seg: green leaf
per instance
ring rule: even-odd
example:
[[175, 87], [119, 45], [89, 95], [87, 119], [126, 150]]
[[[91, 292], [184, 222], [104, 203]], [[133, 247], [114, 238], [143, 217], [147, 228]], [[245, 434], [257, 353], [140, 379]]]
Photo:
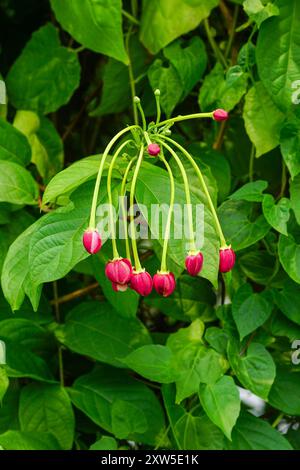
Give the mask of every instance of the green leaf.
[[25, 204], [30, 205], [36, 205], [38, 196], [38, 188], [37, 184], [31, 175], [29, 171], [28, 171], [18, 164], [12, 162], [0, 160], [0, 201], [7, 202], [14, 204], [21, 205]]
[[123, 439], [130, 435], [137, 434], [142, 434], [148, 430], [148, 426], [147, 419], [143, 411], [140, 410], [138, 406], [136, 406], [129, 401], [126, 401], [121, 399], [117, 399], [113, 401], [111, 413], [112, 413], [112, 431], [115, 436], [120, 439]]
[[172, 65], [176, 70], [180, 78], [184, 90], [183, 95], [186, 97], [203, 75], [207, 65], [207, 57], [204, 43], [198, 36], [194, 36], [190, 40], [186, 41], [179, 39], [164, 48], [163, 53], [165, 57]]
[[[300, 325], [300, 286], [289, 279], [284, 285], [282, 290], [274, 289], [273, 292], [274, 299], [278, 307], [284, 315], [292, 321]], [[293, 299], [293, 301], [290, 300]]]
[[19, 410], [19, 415], [21, 431], [31, 433], [50, 433], [56, 438], [61, 448], [67, 450], [72, 448], [74, 433], [74, 417], [72, 407], [69, 396], [61, 386], [49, 384], [39, 384], [33, 383], [24, 387], [21, 392]]
[[224, 433], [228, 439], [230, 439], [232, 430], [240, 413], [240, 402], [239, 393], [232, 377], [224, 376], [216, 382], [212, 384], [201, 384], [200, 386], [199, 395], [201, 403], [206, 413], [213, 423], [217, 425]]
[[227, 241], [232, 244], [233, 249], [240, 250], [248, 247], [265, 237], [265, 235], [269, 232], [270, 227], [263, 215], [254, 216], [253, 214], [255, 207], [255, 203], [251, 203], [246, 201], [227, 200], [221, 205], [218, 212], [221, 224]]
[[0, 436], [0, 444], [4, 450], [60, 450], [60, 446], [52, 434], [47, 433], [29, 432], [25, 432], [9, 430]]
[[274, 229], [283, 234], [287, 236], [287, 223], [289, 219], [290, 215], [290, 200], [286, 198], [281, 198], [276, 205], [273, 195], [267, 194], [264, 197], [262, 206], [264, 215], [267, 221]]
[[257, 24], [258, 28], [261, 26], [262, 22], [271, 17], [279, 15], [279, 10], [277, 6], [272, 3], [267, 3], [266, 5], [260, 0], [245, 0], [243, 3], [243, 7], [248, 16], [252, 20]]
[[160, 100], [162, 108], [166, 114], [169, 119], [176, 105], [179, 103], [184, 92], [184, 86], [176, 69], [172, 64], [164, 65], [162, 59], [156, 59], [153, 64], [149, 67], [148, 72], [148, 76], [152, 90], [159, 89], [161, 93], [161, 98]]
[[169, 385], [164, 385], [162, 389], [164, 402], [170, 425], [173, 434], [177, 449], [182, 450], [219, 450], [223, 449], [224, 443], [224, 437], [221, 431], [209, 419], [203, 411], [198, 408], [197, 412], [187, 412], [183, 406], [174, 404], [175, 394], [175, 390]]
[[89, 450], [117, 450], [118, 446], [117, 442], [113, 437], [107, 436], [102, 436], [100, 439], [90, 446]]
[[106, 0], [74, 0], [62, 3], [60, 0], [51, 0], [51, 6], [59, 23], [74, 39], [85, 47], [99, 53], [107, 55], [128, 64], [128, 60], [124, 45], [122, 31], [122, 11], [121, 13], [122, 4], [121, 0], [111, 0], [108, 7]]
[[296, 176], [290, 183], [290, 189], [289, 187], [290, 193], [290, 201], [291, 207], [295, 215], [297, 223], [300, 225], [300, 176]]
[[293, 178], [297, 176], [300, 172], [300, 134], [299, 129], [300, 123], [299, 119], [290, 119], [284, 123], [281, 129], [280, 134], [280, 148], [285, 162], [292, 177]]
[[229, 199], [237, 201], [242, 200], [252, 202], [262, 202], [264, 198], [263, 192], [266, 189], [268, 185], [267, 181], [259, 180], [253, 182], [247, 183], [240, 188], [232, 194], [230, 195]]
[[244, 284], [239, 289], [233, 298], [232, 309], [232, 314], [238, 330], [241, 340], [266, 322], [266, 321], [272, 313], [273, 305], [269, 297], [265, 292], [261, 293], [252, 293], [252, 290], [249, 284]]
[[160, 345], [146, 345], [135, 350], [123, 359], [122, 362], [139, 374], [149, 379], [149, 380], [164, 383], [169, 383], [175, 381], [176, 373], [172, 362], [173, 360], [173, 356], [171, 351], [168, 347]]
[[268, 401], [272, 406], [289, 415], [300, 415], [300, 406], [298, 397], [300, 392], [300, 376], [299, 371], [293, 371], [287, 368], [279, 367], [275, 379], [268, 397]]
[[[159, 402], [154, 393], [142, 383], [134, 379], [124, 371], [105, 366], [97, 368], [89, 374], [80, 376], [74, 383], [72, 387], [68, 390], [74, 405], [82, 411], [93, 421], [108, 432], [112, 432], [112, 417], [113, 403], [119, 399], [123, 400], [138, 408], [139, 412], [143, 413], [146, 418], [147, 424], [147, 429], [142, 432], [135, 432], [127, 436], [127, 439], [132, 439], [136, 441], [154, 445], [164, 425], [164, 419], [162, 410]], [[122, 410], [122, 415], [124, 420], [124, 410]]]
[[13, 381], [11, 381], [8, 388], [7, 392], [4, 396], [3, 400], [1, 401], [0, 412], [0, 434], [4, 433], [9, 430], [19, 429], [18, 411], [19, 401], [19, 389], [18, 384]]
[[[276, 372], [275, 366], [272, 357], [262, 344], [252, 342], [249, 346], [245, 354], [244, 348], [240, 347], [237, 342], [231, 340], [228, 345], [228, 357], [231, 366], [238, 379], [245, 388], [248, 389], [262, 398], [267, 399], [268, 395], [275, 378]], [[243, 355], [239, 354], [242, 349]]]
[[162, 48], [178, 37], [191, 31], [197, 27], [201, 21], [209, 16], [211, 10], [218, 5], [218, 0], [185, 0], [184, 2], [180, 0], [164, 0], [164, 3], [157, 0], [143, 1], [143, 6], [141, 22], [141, 30], [140, 34], [141, 40], [151, 53], [156, 54]]
[[4, 120], [0, 118], [0, 160], [11, 161], [18, 164], [23, 166], [27, 166], [30, 162], [31, 156], [31, 150], [26, 138], [23, 134], [16, 129], [10, 124]]
[[266, 251], [259, 250], [261, 251], [246, 251], [243, 255], [239, 257], [238, 262], [239, 266], [243, 272], [248, 278], [256, 283], [266, 285], [274, 273], [276, 265], [276, 261], [275, 257], [270, 254]]
[[89, 356], [99, 361], [114, 365], [118, 367], [124, 367], [124, 363], [119, 362], [135, 349], [152, 342], [146, 329], [139, 320], [131, 318], [132, 319], [121, 317], [107, 302], [84, 302], [79, 305], [68, 314], [65, 325], [59, 331], [59, 340], [70, 349], [80, 354]]
[[177, 286], [172, 296], [165, 298], [163, 298], [154, 292], [149, 297], [145, 298], [145, 304], [156, 307], [165, 314], [179, 320], [185, 320], [190, 321], [200, 317], [203, 321], [212, 319], [214, 315], [213, 307], [216, 299], [215, 295], [211, 286], [207, 280], [183, 274], [176, 280]]
[[249, 413], [244, 411], [238, 419], [235, 427], [232, 433], [232, 442], [228, 442], [228, 448], [231, 450], [287, 450], [292, 450], [292, 448], [285, 438], [265, 420], [257, 418]]
[[35, 353], [39, 354], [48, 350], [55, 351], [55, 346], [54, 339], [50, 332], [45, 328], [35, 323], [32, 319], [18, 318], [14, 317], [1, 321], [1, 326], [0, 337], [6, 338]]
[[287, 235], [289, 236], [280, 235], [278, 247], [280, 261], [284, 269], [287, 273], [295, 282], [300, 283], [300, 246], [297, 242], [292, 234]]
[[[149, 164], [144, 164], [140, 171], [136, 189], [136, 198], [138, 203], [149, 207], [153, 204], [160, 204], [162, 214], [166, 214], [165, 204], [169, 204], [170, 190], [170, 185], [169, 178], [166, 171]], [[204, 231], [204, 243], [201, 249], [206, 261], [200, 274], [209, 280], [214, 284], [216, 284], [218, 264], [218, 248], [219, 244], [211, 214], [206, 206], [207, 202], [205, 194], [197, 187], [197, 196], [192, 194], [192, 204], [204, 204], [204, 227], [203, 221], [199, 220], [197, 227], [193, 226], [195, 231], [199, 236]], [[179, 266], [183, 266], [187, 251], [187, 244], [184, 236], [173, 239], [172, 234], [169, 241], [168, 253], [169, 257]], [[183, 208], [186, 201], [184, 189], [181, 184], [175, 182], [176, 199], [176, 203]], [[144, 212], [144, 217], [148, 219], [153, 235], [162, 246], [163, 242], [163, 234], [161, 233], [157, 224], [151, 223], [151, 213], [148, 218]], [[177, 233], [182, 233], [182, 221], [177, 221], [176, 228]], [[143, 211], [143, 205], [140, 209]]]
[[274, 16], [262, 24], [258, 35], [256, 52], [258, 71], [263, 84], [275, 103], [282, 111], [286, 112], [290, 110], [297, 112], [297, 106], [293, 97], [295, 90], [293, 83], [298, 80], [300, 71], [298, 59], [300, 55], [300, 3], [296, 0], [291, 0], [287, 2], [284, 0], [277, 0], [276, 5], [279, 9], [279, 16]]
[[282, 337], [287, 337], [291, 341], [297, 340], [300, 336], [300, 327], [293, 322], [289, 320], [283, 315], [279, 312], [276, 312], [275, 315], [272, 315], [270, 325], [270, 331], [273, 336]]
[[228, 338], [227, 334], [223, 329], [216, 327], [213, 326], [206, 329], [205, 335], [205, 339], [211, 347], [212, 346], [218, 353], [226, 355], [227, 349]]
[[[273, 149], [279, 145], [280, 130], [284, 119], [284, 116], [278, 108], [274, 104], [263, 84], [261, 82], [257, 82], [248, 92], [245, 99], [245, 104], [243, 114], [246, 130], [251, 142], [255, 145], [257, 158]], [[267, 56], [268, 54], [263, 53]]]
[[1, 366], [2, 362], [1, 360], [0, 363], [0, 403], [2, 406], [2, 401], [7, 391], [9, 385], [9, 381], [6, 370]]
[[193, 322], [189, 327], [180, 329], [175, 333], [168, 336], [167, 345], [173, 353], [173, 363], [175, 368], [176, 390], [176, 403], [180, 403], [185, 398], [198, 391], [199, 383], [214, 383], [226, 372], [228, 365], [224, 357], [212, 349], [203, 345], [202, 337], [204, 330], [204, 324], [198, 319]]
[[7, 77], [7, 85], [9, 97], [13, 105], [17, 108], [37, 111], [42, 114], [47, 114], [55, 111], [70, 100], [73, 93], [79, 85], [80, 77], [80, 66], [77, 54], [64, 47], [61, 46], [59, 39], [59, 31], [51, 24], [47, 24], [35, 32], [12, 67]]

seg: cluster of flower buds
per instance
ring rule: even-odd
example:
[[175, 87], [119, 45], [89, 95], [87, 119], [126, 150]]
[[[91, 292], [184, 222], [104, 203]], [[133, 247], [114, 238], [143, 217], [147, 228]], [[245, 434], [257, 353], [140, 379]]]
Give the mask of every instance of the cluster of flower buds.
[[[102, 157], [96, 182], [91, 211], [90, 226], [83, 234], [83, 245], [90, 254], [95, 254], [101, 249], [102, 243], [100, 235], [95, 227], [95, 211], [104, 164], [109, 153], [116, 141], [128, 131], [134, 132], [135, 141], [138, 132], [141, 140], [136, 144], [138, 156], [133, 158], [129, 163], [124, 175], [122, 187], [126, 188], [128, 174], [135, 162], [135, 166], [130, 189], [130, 201], [133, 205], [135, 186], [140, 166], [142, 162], [145, 146], [149, 156], [159, 158], [166, 168], [170, 178], [170, 204], [168, 222], [166, 229], [160, 270], [152, 277], [140, 264], [136, 240], [132, 236], [132, 251], [126, 238], [126, 257], [121, 257], [117, 249], [116, 240], [112, 236], [113, 254], [113, 259], [106, 264], [105, 273], [116, 292], [122, 292], [130, 288], [142, 296], [148, 296], [154, 288], [158, 294], [168, 298], [174, 291], [176, 286], [174, 274], [167, 269], [167, 250], [174, 200], [174, 180], [171, 168], [164, 155], [164, 151], [168, 152], [176, 161], [182, 174], [186, 196], [187, 203], [190, 202], [190, 192], [187, 175], [179, 157], [173, 147], [189, 159], [197, 174], [201, 184], [205, 185], [200, 169], [188, 152], [175, 141], [168, 137], [170, 133], [170, 127], [177, 121], [194, 118], [209, 117], [216, 121], [225, 121], [228, 117], [228, 113], [222, 109], [218, 109], [210, 113], [202, 113], [186, 116], [182, 116], [164, 121], [160, 121], [159, 90], [155, 90], [155, 95], [157, 106], [157, 119], [155, 124], [151, 123], [147, 129], [146, 122], [139, 98], [135, 97], [135, 104], [140, 111], [143, 123], [143, 128], [136, 124], [120, 131], [107, 146]], [[203, 187], [204, 191], [207, 196], [207, 201], [216, 225], [216, 229], [219, 235], [221, 247], [219, 254], [219, 272], [224, 273], [228, 272], [233, 268], [235, 261], [235, 254], [231, 247], [227, 245], [211, 199], [207, 187]], [[202, 269], [204, 260], [203, 253], [195, 248], [192, 216], [191, 212], [189, 216], [190, 237], [193, 249], [188, 252], [185, 261], [185, 267], [190, 276], [198, 276]], [[111, 202], [111, 178], [113, 166], [123, 148], [133, 139], [123, 142], [113, 156], [109, 167], [107, 183], [108, 197]], [[134, 258], [134, 267], [131, 260], [131, 253]], [[124, 216], [125, 226], [125, 233], [127, 228], [127, 223]], [[121, 190], [124, 196], [127, 190]]]

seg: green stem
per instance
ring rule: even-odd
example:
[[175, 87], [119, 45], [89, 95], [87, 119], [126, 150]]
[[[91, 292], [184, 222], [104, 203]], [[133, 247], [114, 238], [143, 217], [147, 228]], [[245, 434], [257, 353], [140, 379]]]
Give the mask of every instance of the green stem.
[[282, 166], [281, 183], [281, 187], [280, 192], [278, 196], [278, 199], [282, 198], [284, 195], [287, 182], [287, 168], [283, 159], [282, 160]]
[[219, 48], [211, 32], [210, 26], [207, 18], [204, 21], [204, 25], [207, 37], [211, 47], [218, 61], [223, 65], [226, 70], [227, 68], [227, 62]]
[[134, 172], [130, 189], [130, 219], [131, 233], [132, 249], [134, 258], [135, 270], [137, 272], [141, 272], [142, 268], [140, 262], [137, 247], [136, 237], [136, 233], [134, 225], [134, 198], [136, 183], [138, 175], [141, 165], [143, 159], [144, 149], [144, 145], [141, 145], [139, 154], [136, 166]]
[[161, 141], [161, 143], [169, 152], [175, 160], [180, 170], [182, 177], [185, 191], [187, 206], [188, 223], [189, 229], [189, 237], [188, 243], [189, 241], [191, 251], [196, 251], [195, 241], [194, 236], [193, 221], [192, 206], [190, 193], [189, 184], [186, 172], [184, 167], [180, 159], [174, 150], [167, 144]]
[[253, 180], [254, 168], [255, 150], [255, 146], [252, 144], [250, 156], [249, 165], [249, 181], [252, 182]]
[[275, 428], [277, 427], [280, 422], [283, 418], [284, 417], [284, 413], [282, 411], [277, 417], [272, 424], [272, 427]]
[[128, 258], [131, 263], [131, 257], [129, 241], [128, 237], [127, 216], [125, 209], [124, 198], [125, 198], [126, 190], [126, 185], [128, 177], [128, 175], [137, 157], [134, 157], [128, 164], [125, 171], [122, 181], [121, 188], [121, 215], [123, 222], [123, 227], [125, 239], [126, 253], [127, 260]]
[[142, 122], [142, 126], [144, 131], [146, 131], [147, 125], [145, 115], [143, 109], [141, 105], [140, 98], [136, 96], [135, 95], [134, 101], [136, 104], [141, 116]]
[[162, 121], [156, 125], [156, 124], [150, 127], [159, 127], [168, 124], [174, 125], [172, 124], [176, 122], [192, 119], [203, 118], [213, 118], [213, 112], [209, 112], [207, 113], [199, 113], [186, 115], [182, 116], [180, 115], [176, 117]]
[[233, 17], [233, 20], [231, 29], [228, 41], [226, 48], [225, 55], [225, 59], [227, 59], [229, 55], [232, 48], [233, 41], [235, 36], [236, 25], [238, 17], [239, 9], [239, 5], [235, 5]]
[[122, 9], [122, 13], [124, 17], [125, 17], [134, 24], [137, 25], [141, 24], [140, 23], [135, 17], [126, 11], [127, 10]]
[[168, 273], [167, 266], [167, 250], [169, 242], [171, 226], [173, 210], [174, 208], [175, 190], [175, 186], [173, 174], [170, 166], [163, 156], [160, 156], [160, 158], [163, 162], [168, 172], [170, 180], [170, 201], [168, 215], [165, 229], [163, 246], [161, 262], [161, 266], [160, 273]]
[[226, 242], [219, 220], [213, 203], [211, 198], [207, 187], [201, 171], [191, 155], [179, 144], [171, 138], [164, 136], [160, 137], [169, 142], [179, 149], [188, 159], [196, 172], [203, 190], [206, 196], [208, 204], [214, 220], [216, 229], [220, 238], [221, 248], [223, 248], [227, 246]]
[[159, 124], [161, 116], [160, 98], [160, 90], [158, 89], [156, 89], [154, 93], [155, 94], [156, 106], [157, 113], [156, 124], [157, 125]]
[[96, 180], [93, 197], [92, 201], [90, 218], [89, 227], [93, 231], [96, 227], [96, 209], [101, 180], [104, 166], [107, 157], [111, 149], [115, 143], [122, 135], [131, 130], [140, 126], [136, 125], [132, 125], [122, 130], [113, 137], [106, 147], [102, 156]]
[[122, 143], [115, 153], [111, 161], [108, 172], [107, 183], [107, 188], [109, 207], [110, 227], [111, 233], [111, 237], [113, 252], [113, 258], [115, 259], [120, 257], [118, 252], [116, 240], [115, 223], [113, 210], [112, 193], [111, 186], [112, 174], [115, 163], [122, 150], [132, 141], [128, 140]]
[[128, 70], [130, 86], [132, 103], [133, 107], [133, 116], [135, 125], [139, 124], [137, 108], [136, 102], [135, 102], [134, 98], [136, 95], [136, 89], [134, 76], [132, 64], [130, 54], [130, 39], [132, 32], [132, 26], [130, 26], [125, 38], [125, 46], [128, 57]]
[[137, 0], [131, 0], [131, 8], [133, 16], [136, 18], [138, 14], [138, 4]]

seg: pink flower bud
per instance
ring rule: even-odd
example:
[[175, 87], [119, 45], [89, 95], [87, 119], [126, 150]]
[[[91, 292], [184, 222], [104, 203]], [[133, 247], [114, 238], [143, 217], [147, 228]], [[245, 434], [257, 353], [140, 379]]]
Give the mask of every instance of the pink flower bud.
[[147, 150], [149, 155], [153, 156], [157, 156], [160, 152], [161, 150], [159, 145], [155, 143], [151, 143], [150, 145], [149, 143]]
[[115, 292], [125, 292], [128, 288], [128, 284], [124, 284], [124, 285], [112, 282], [112, 287]]
[[84, 232], [83, 237], [83, 244], [87, 252], [91, 253], [89, 254], [94, 254], [98, 252], [101, 248], [102, 244], [101, 238], [97, 230], [96, 229], [92, 230], [88, 229]]
[[115, 259], [111, 261], [106, 264], [105, 272], [106, 276], [111, 282], [122, 285], [128, 284], [130, 280], [132, 272], [132, 268], [131, 264], [129, 260], [125, 258], [118, 258], [120, 259]]
[[185, 260], [185, 265], [188, 272], [191, 276], [197, 276], [201, 270], [203, 265], [203, 254], [200, 252], [194, 254], [190, 253], [187, 256]]
[[159, 272], [154, 275], [153, 280], [153, 284], [155, 289], [158, 293], [164, 297], [167, 297], [171, 295], [175, 289], [176, 285], [176, 282], [173, 273], [169, 272], [170, 273], [161, 273]]
[[146, 271], [137, 272], [133, 271], [130, 281], [130, 287], [134, 290], [139, 294], [143, 296], [148, 296], [151, 292], [152, 291], [153, 283], [151, 275]]
[[219, 252], [219, 268], [220, 272], [224, 273], [228, 272], [234, 267], [235, 261], [236, 256], [235, 253], [230, 246], [229, 247], [221, 248]]
[[227, 112], [225, 110], [221, 109], [218, 109], [213, 112], [213, 119], [217, 121], [222, 121], [227, 120], [229, 116]]

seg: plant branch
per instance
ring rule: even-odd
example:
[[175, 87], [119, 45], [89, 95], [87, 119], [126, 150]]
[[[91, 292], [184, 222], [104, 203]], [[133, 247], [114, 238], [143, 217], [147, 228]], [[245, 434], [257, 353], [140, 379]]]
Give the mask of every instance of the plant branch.
[[[76, 299], [77, 298], [84, 296], [88, 294], [99, 287], [99, 282], [94, 282], [96, 283], [91, 284], [88, 286], [77, 290], [65, 295], [64, 296], [55, 298], [55, 293], [54, 295], [54, 299], [50, 301], [50, 304], [55, 306], [55, 311], [57, 307], [58, 309], [60, 304], [66, 303]], [[56, 315], [56, 319], [59, 324], [59, 321], [57, 317]]]

